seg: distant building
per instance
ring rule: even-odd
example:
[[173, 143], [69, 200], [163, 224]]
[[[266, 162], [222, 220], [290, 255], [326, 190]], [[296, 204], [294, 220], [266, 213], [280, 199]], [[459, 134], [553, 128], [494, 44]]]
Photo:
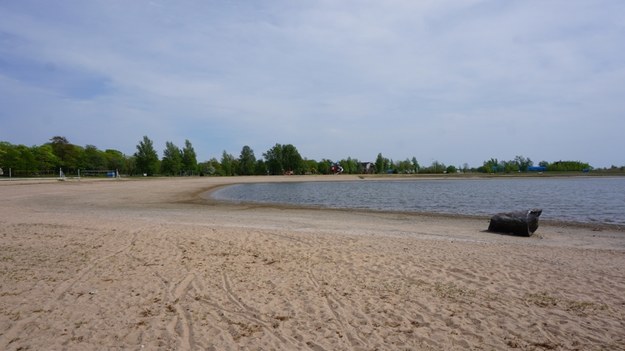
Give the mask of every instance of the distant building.
[[537, 172], [543, 172], [547, 170], [547, 168], [543, 166], [530, 166], [529, 168], [528, 166], [528, 171]]
[[336, 163], [333, 163], [331, 167], [331, 172], [334, 174], [339, 174], [343, 173], [344, 169], [343, 168], [340, 164]]
[[364, 174], [372, 174], [376, 172], [375, 165], [374, 163], [370, 162], [360, 162], [359, 165], [359, 173]]

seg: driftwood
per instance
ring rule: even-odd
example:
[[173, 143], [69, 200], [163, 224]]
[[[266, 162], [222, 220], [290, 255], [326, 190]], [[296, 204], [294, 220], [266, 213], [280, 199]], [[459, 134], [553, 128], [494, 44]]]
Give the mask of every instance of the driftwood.
[[531, 209], [527, 211], [523, 211], [497, 214], [491, 217], [488, 231], [500, 233], [511, 234], [523, 236], [530, 236], [538, 229], [538, 219], [542, 212], [542, 209]]

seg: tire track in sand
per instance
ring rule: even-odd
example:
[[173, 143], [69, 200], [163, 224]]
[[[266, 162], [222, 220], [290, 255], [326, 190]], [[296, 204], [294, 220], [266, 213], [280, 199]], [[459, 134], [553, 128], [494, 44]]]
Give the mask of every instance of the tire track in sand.
[[179, 283], [170, 287], [170, 294], [173, 302], [167, 308], [176, 313], [167, 326], [167, 331], [178, 339], [178, 349], [184, 351], [193, 349], [194, 344], [192, 334], [192, 326], [189, 322], [189, 319], [183, 308], [179, 302], [186, 294], [195, 277], [195, 273], [188, 273]]
[[[132, 233], [132, 237], [128, 244], [123, 246], [118, 250], [110, 254], [98, 258], [91, 261], [71, 279], [61, 282], [53, 291], [52, 297], [47, 300], [41, 310], [53, 310], [66, 293], [102, 262], [128, 251], [134, 246], [139, 233], [136, 231]], [[41, 316], [32, 313], [32, 315], [18, 321], [8, 330], [4, 334], [0, 335], [0, 346], [7, 346], [15, 340], [27, 324], [28, 324]]]
[[328, 289], [322, 288], [318, 280], [315, 276], [311, 267], [307, 273], [308, 279], [323, 298], [327, 308], [333, 315], [338, 327], [341, 329], [343, 335], [345, 335], [352, 349], [366, 347], [369, 345], [363, 339], [359, 337], [356, 329], [352, 327], [350, 323], [344, 320], [343, 316], [347, 314], [344, 304], [334, 297], [332, 293]]
[[[302, 345], [296, 341], [277, 334], [269, 324], [260, 319], [260, 313], [256, 310], [245, 304], [233, 291], [231, 287], [231, 283], [227, 274], [223, 271], [222, 276], [222, 280], [223, 288], [226, 294], [226, 297], [236, 306], [242, 311], [240, 312], [235, 312], [237, 315], [257, 324], [263, 328], [273, 338], [283, 345], [286, 345], [290, 349], [300, 349]], [[215, 305], [215, 307], [223, 311], [227, 311], [226, 309], [222, 308], [221, 306]], [[229, 312], [233, 313], [232, 311], [228, 311]]]

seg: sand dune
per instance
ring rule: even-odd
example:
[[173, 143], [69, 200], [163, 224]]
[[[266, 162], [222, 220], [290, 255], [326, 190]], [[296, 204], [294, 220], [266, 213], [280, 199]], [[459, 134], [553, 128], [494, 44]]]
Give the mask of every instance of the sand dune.
[[0, 350], [350, 350], [600, 350], [625, 350], [625, 233], [610, 229], [595, 230], [571, 226], [541, 225], [535, 237], [523, 238], [485, 233], [488, 220], [355, 211], [318, 210], [224, 204], [203, 199], [200, 194], [210, 188], [230, 182], [250, 181], [335, 180], [349, 177], [226, 178], [164, 179], [133, 181], [0, 182]]

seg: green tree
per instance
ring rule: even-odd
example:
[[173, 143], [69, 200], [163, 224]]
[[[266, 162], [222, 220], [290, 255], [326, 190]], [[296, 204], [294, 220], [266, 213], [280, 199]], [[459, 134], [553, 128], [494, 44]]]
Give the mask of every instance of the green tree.
[[20, 156], [19, 152], [16, 146], [10, 143], [6, 142], [0, 142], [0, 165], [8, 176], [8, 169], [17, 169]]
[[242, 149], [238, 161], [239, 171], [237, 172], [241, 175], [254, 175], [255, 173], [256, 162], [256, 158], [253, 151], [250, 146], [245, 145]]
[[116, 170], [120, 172], [128, 172], [126, 165], [126, 158], [123, 153], [117, 150], [109, 149], [104, 151], [104, 156], [106, 160], [106, 164], [107, 164], [106, 168], [110, 170]]
[[283, 167], [286, 172], [291, 172], [295, 174], [301, 174], [303, 169], [303, 159], [296, 148], [296, 147], [291, 144], [287, 144], [282, 147], [282, 163]]
[[343, 169], [343, 173], [348, 174], [355, 174], [359, 173], [359, 163], [357, 159], [353, 159], [350, 157], [346, 159], [340, 160], [339, 163]]
[[67, 170], [76, 170], [80, 165], [81, 155], [84, 150], [80, 147], [72, 144], [64, 137], [60, 136], [56, 136], [50, 139], [50, 144], [53, 150], [53, 151], [59, 162], [55, 167], [61, 167]]
[[182, 167], [184, 172], [188, 175], [194, 175], [197, 170], [197, 159], [196, 154], [192, 145], [189, 140], [185, 140], [185, 146], [182, 151]]
[[32, 151], [36, 161], [36, 168], [41, 171], [46, 170], [53, 170], [59, 162], [58, 158], [56, 157], [50, 144], [46, 144], [39, 146], [33, 146]]
[[63, 166], [69, 153], [72, 153], [70, 149], [71, 145], [66, 137], [60, 136], [55, 136], [50, 139], [50, 145], [55, 155], [58, 159], [60, 163], [58, 166]]
[[0, 141], [0, 162], [2, 162], [4, 154], [5, 154], [6, 150], [7, 149], [12, 145], [8, 142]]
[[330, 174], [331, 172], [332, 161], [327, 159], [323, 159], [317, 163], [317, 169], [320, 174]]
[[550, 164], [547, 168], [548, 171], [558, 171], [562, 172], [571, 171], [580, 171], [589, 170], [593, 168], [587, 163], [579, 161], [558, 161]]
[[417, 157], [413, 157], [411, 161], [412, 163], [413, 170], [415, 173], [419, 173], [420, 166], [416, 158]]
[[10, 173], [14, 176], [29, 176], [35, 174], [37, 171], [36, 161], [35, 156], [30, 148], [24, 145], [15, 145], [4, 142], [0, 144], [0, 165], [5, 173], [5, 175], [9, 175], [8, 169], [12, 169]]
[[377, 173], [385, 173], [387, 169], [386, 167], [387, 159], [383, 157], [382, 153], [379, 153], [376, 158], [375, 165]]
[[503, 167], [503, 172], [508, 173], [518, 172], [519, 170], [518, 165], [515, 161], [511, 160], [512, 161], [502, 161], [500, 162], [500, 166]]
[[396, 169], [398, 173], [403, 174], [408, 174], [415, 173], [415, 167], [412, 161], [408, 159], [407, 159], [403, 161], [399, 161], [395, 166]]
[[106, 170], [106, 158], [103, 152], [97, 149], [97, 147], [93, 145], [87, 145], [84, 150], [81, 161], [81, 165], [83, 169], [92, 170]]
[[531, 159], [523, 157], [524, 156], [516, 156], [514, 160], [516, 164], [519, 171], [523, 172], [527, 172], [528, 168], [532, 166], [533, 166], [533, 161], [531, 161]]
[[499, 162], [496, 158], [490, 158], [492, 159], [483, 162], [482, 171], [486, 173], [495, 173], [499, 172], [501, 168]]
[[220, 175], [221, 173], [221, 165], [217, 159], [212, 157], [209, 161], [203, 162], [198, 165], [200, 173], [200, 175], [207, 175], [211, 176], [216, 175]]
[[19, 167], [25, 174], [23, 175], [31, 175], [37, 171], [36, 165], [35, 158], [30, 148], [24, 145], [17, 145], [17, 149], [19, 153]]
[[261, 159], [259, 159], [256, 161], [255, 170], [255, 174], [258, 175], [266, 175], [268, 174], [268, 170], [267, 165], [265, 161]]
[[453, 165], [449, 165], [445, 170], [446, 173], [449, 174], [453, 174], [457, 173], [457, 168], [454, 166]]
[[270, 149], [262, 155], [266, 161], [266, 165], [268, 170], [270, 174], [275, 175], [280, 175], [284, 173], [284, 168], [282, 162], [282, 145], [276, 144]]
[[432, 163], [429, 167], [424, 170], [424, 173], [432, 173], [437, 174], [444, 173], [446, 169], [446, 168], [445, 164], [436, 160], [432, 162]]
[[139, 171], [137, 168], [136, 160], [136, 156], [132, 155], [134, 156], [126, 157], [125, 159], [124, 166], [123, 168], [128, 175], [135, 175], [139, 173]]
[[235, 175], [236, 167], [235, 160], [234, 156], [228, 153], [224, 150], [222, 154], [221, 163], [221, 174], [224, 176], [233, 176]]
[[273, 175], [278, 175], [288, 173], [300, 174], [304, 172], [304, 162], [296, 147], [291, 144], [283, 145], [277, 144], [263, 154], [269, 173]]
[[181, 150], [172, 142], [167, 141], [165, 150], [163, 152], [163, 156], [161, 164], [161, 172], [165, 175], [176, 176], [180, 175], [183, 165], [183, 158]]
[[303, 161], [304, 167], [304, 174], [318, 174], [317, 163], [317, 161], [313, 160], [304, 159]]
[[158, 155], [156, 151], [153, 146], [153, 142], [146, 136], [144, 136], [142, 141], [139, 142], [136, 153], [134, 154], [135, 158], [136, 168], [138, 172], [151, 176], [157, 173], [159, 168], [159, 162]]

